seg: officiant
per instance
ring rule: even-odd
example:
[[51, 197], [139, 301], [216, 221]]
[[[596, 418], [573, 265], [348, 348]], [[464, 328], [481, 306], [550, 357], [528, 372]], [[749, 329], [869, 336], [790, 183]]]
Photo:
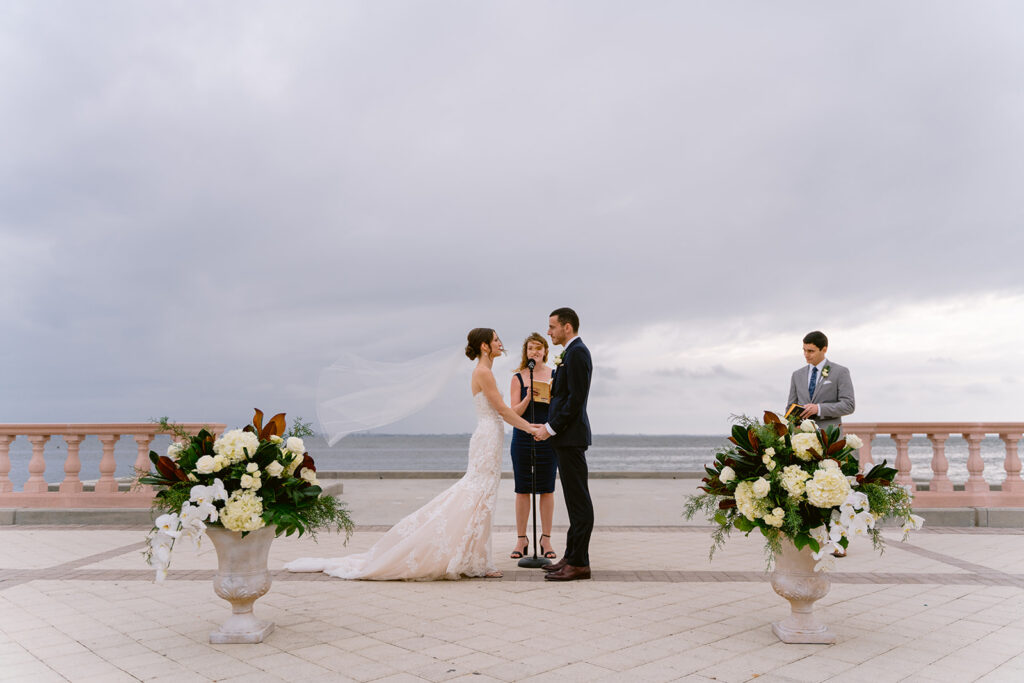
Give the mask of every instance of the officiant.
[[[554, 495], [557, 461], [553, 448], [548, 441], [535, 441], [532, 435], [517, 428], [512, 432], [511, 453], [515, 484], [515, 511], [517, 540], [510, 558], [517, 559], [529, 554], [529, 538], [526, 534], [534, 483], [531, 460], [535, 448], [536, 462], [536, 490], [542, 534], [539, 541], [538, 554], [551, 560], [557, 557], [551, 546], [551, 534], [554, 504]], [[532, 424], [543, 424], [547, 422], [550, 399], [550, 389], [553, 369], [547, 365], [549, 346], [547, 341], [541, 334], [534, 332], [525, 339], [522, 346], [521, 363], [511, 381], [509, 400], [511, 409]], [[532, 386], [529, 365], [532, 360], [534, 365], [532, 372]]]
[[792, 373], [787, 406], [787, 416], [794, 412], [802, 419], [812, 419], [822, 430], [834, 425], [841, 429], [842, 417], [852, 414], [855, 408], [854, 388], [848, 368], [826, 358], [829, 343], [827, 336], [820, 331], [813, 331], [803, 337], [803, 353], [807, 364]]

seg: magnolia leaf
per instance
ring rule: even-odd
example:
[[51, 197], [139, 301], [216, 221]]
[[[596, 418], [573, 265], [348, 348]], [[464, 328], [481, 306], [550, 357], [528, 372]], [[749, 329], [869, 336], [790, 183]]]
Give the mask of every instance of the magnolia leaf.
[[781, 424], [781, 420], [774, 412], [766, 410], [764, 413], [764, 418], [763, 420], [765, 424]]
[[257, 433], [261, 431], [263, 426], [263, 421], [264, 413], [259, 409], [255, 407], [252, 423]]
[[832, 455], [840, 451], [845, 447], [846, 442], [845, 440], [841, 440], [834, 443], [829, 446], [826, 451], [826, 454]]

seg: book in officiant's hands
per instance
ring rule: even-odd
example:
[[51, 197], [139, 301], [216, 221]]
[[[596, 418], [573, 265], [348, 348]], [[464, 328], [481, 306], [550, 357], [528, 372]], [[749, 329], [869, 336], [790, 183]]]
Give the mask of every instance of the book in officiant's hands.
[[533, 401], [540, 403], [550, 403], [551, 393], [551, 386], [549, 382], [535, 381], [533, 383]]

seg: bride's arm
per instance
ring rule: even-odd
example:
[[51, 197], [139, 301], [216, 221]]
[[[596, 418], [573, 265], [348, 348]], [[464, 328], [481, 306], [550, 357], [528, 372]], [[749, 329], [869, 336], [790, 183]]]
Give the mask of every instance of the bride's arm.
[[474, 372], [477, 377], [478, 383], [488, 401], [491, 405], [507, 423], [524, 431], [531, 432], [530, 424], [520, 416], [515, 413], [503, 400], [497, 388], [495, 378], [491, 372], [483, 368], [478, 368]]

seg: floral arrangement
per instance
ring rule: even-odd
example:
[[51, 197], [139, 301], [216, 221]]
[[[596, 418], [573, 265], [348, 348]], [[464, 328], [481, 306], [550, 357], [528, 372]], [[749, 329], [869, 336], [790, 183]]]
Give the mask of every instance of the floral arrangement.
[[886, 460], [863, 473], [853, 452], [864, 444], [856, 435], [841, 436], [837, 426], [821, 430], [812, 420], [784, 420], [766, 410], [763, 422], [743, 417], [732, 427], [731, 447], [716, 454], [713, 465], [705, 468], [708, 476], [703, 479], [702, 494], [689, 497], [684, 513], [688, 519], [703, 510], [716, 525], [711, 552], [721, 547], [733, 527], [748, 534], [757, 528], [764, 535], [769, 566], [781, 548], [782, 537], [789, 538], [798, 550], [810, 546], [817, 571], [833, 569], [836, 555], [843, 555], [852, 537], [870, 535], [876, 550], [884, 551], [884, 541], [875, 523], [885, 518], [900, 518], [904, 537], [922, 526], [924, 519], [912, 513], [910, 489], [893, 483], [897, 470], [886, 466]]
[[252, 425], [226, 432], [219, 439], [205, 429], [192, 436], [163, 419], [161, 425], [181, 440], [170, 444], [164, 457], [152, 451], [149, 456], [157, 472], [141, 472], [137, 483], [158, 487], [153, 508], [160, 513], [150, 534], [146, 560], [156, 570], [158, 582], [165, 579], [175, 541], [185, 540], [197, 548], [207, 524], [246, 534], [269, 525], [276, 526], [276, 536], [308, 533], [315, 538], [316, 530], [331, 528], [346, 532], [346, 542], [354, 528], [346, 509], [332, 497], [324, 495], [317, 479], [314, 461], [309, 455], [301, 437], [312, 435], [312, 430], [299, 418], [290, 432], [286, 433], [285, 413], [276, 415], [263, 425], [263, 412], [256, 408]]

